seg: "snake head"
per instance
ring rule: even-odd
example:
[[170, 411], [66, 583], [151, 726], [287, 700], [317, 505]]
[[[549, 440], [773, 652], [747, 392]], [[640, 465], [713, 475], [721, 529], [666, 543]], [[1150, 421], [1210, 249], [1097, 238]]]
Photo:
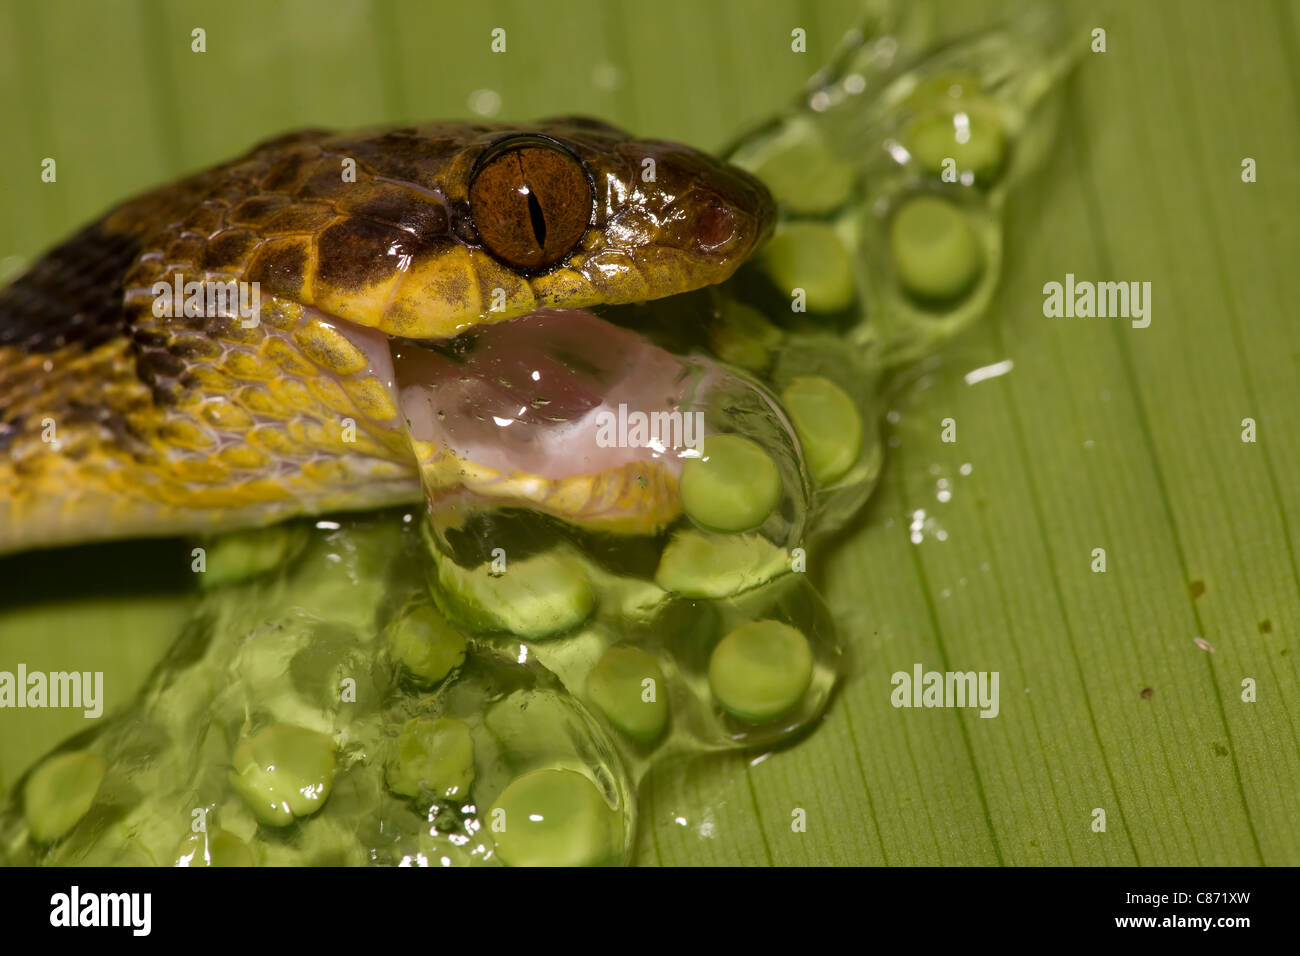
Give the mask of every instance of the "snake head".
[[[420, 339], [446, 338], [474, 326], [513, 318], [543, 308], [625, 304], [661, 298], [726, 280], [762, 244], [773, 228], [774, 204], [766, 188], [748, 173], [696, 150], [675, 143], [635, 139], [622, 130], [591, 119], [563, 118], [525, 126], [440, 124], [333, 136], [316, 134], [256, 150], [232, 171], [252, 196], [288, 197], [288, 206], [275, 204], [270, 222], [253, 219], [262, 240], [243, 262], [229, 264], [270, 292], [388, 334]], [[276, 216], [287, 225], [278, 237]]]
[[[557, 410], [563, 398], [586, 394], [587, 404], [568, 402], [572, 417], [599, 412], [624, 378], [672, 395], [681, 364], [648, 361], [631, 377], [623, 364], [595, 377], [610, 361], [648, 354], [579, 310], [685, 293], [726, 279], [767, 238], [774, 206], [765, 188], [747, 174], [684, 146], [636, 139], [612, 126], [574, 118], [525, 125], [437, 124], [339, 134], [308, 129], [254, 147], [250, 153], [125, 202], [49, 254], [0, 297], [0, 454], [25, 463], [20, 474], [0, 458], [0, 485], [23, 478], [14, 505], [0, 497], [0, 551], [86, 538], [88, 525], [103, 525], [102, 535], [173, 533], [269, 521], [297, 513], [375, 506], [418, 496], [418, 477], [439, 494], [454, 480], [468, 487], [472, 476], [453, 467], [416, 477], [406, 406], [430, 395], [451, 395], [433, 360], [397, 362], [431, 340], [474, 334], [459, 341], [505, 364], [554, 358], [544, 389]], [[665, 469], [654, 502], [640, 482], [626, 496], [612, 479], [596, 482], [577, 504], [560, 456], [492, 460], [506, 478], [527, 466], [538, 470], [515, 486], [489, 475], [480, 484], [504, 502], [503, 489], [571, 520], [583, 519], [609, 491], [609, 506], [598, 509], [606, 527], [657, 527], [677, 510], [674, 477]], [[644, 478], [640, 463], [592, 458], [590, 472]], [[76, 452], [47, 455], [41, 422], [56, 416], [67, 448]], [[505, 372], [467, 360], [450, 372], [462, 384], [468, 366], [500, 385]], [[542, 386], [532, 377], [510, 383], [505, 396]], [[545, 332], [532, 337], [523, 316], [546, 322]]]
[[[585, 304], [619, 304], [656, 299], [724, 281], [769, 238], [774, 222], [774, 203], [765, 186], [747, 172], [696, 150], [671, 142], [634, 139], [619, 129], [594, 121], [569, 119], [540, 124], [558, 142], [567, 143], [592, 180], [594, 195], [588, 229], [555, 269], [538, 275], [532, 285], [541, 305], [574, 304], [580, 297]], [[507, 137], [492, 148], [510, 150], [514, 137]]]

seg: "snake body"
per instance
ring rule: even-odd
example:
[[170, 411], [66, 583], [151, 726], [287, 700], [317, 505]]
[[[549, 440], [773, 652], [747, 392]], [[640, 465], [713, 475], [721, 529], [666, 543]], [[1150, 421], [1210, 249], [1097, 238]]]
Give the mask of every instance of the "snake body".
[[[446, 460], [408, 435], [394, 382], [393, 353], [548, 309], [575, 309], [656, 299], [726, 280], [772, 231], [773, 203], [764, 187], [746, 173], [685, 146], [635, 138], [595, 120], [562, 119], [529, 126], [438, 124], [337, 134], [308, 130], [263, 143], [244, 156], [127, 201], [49, 252], [0, 293], [0, 553], [101, 539], [214, 531], [267, 524], [297, 515], [377, 507], [420, 499], [422, 477], [500, 485], [504, 477]], [[504, 475], [525, 499], [581, 521], [594, 499], [631, 529], [638, 495], [670, 494], [670, 475], [648, 483], [642, 472], [556, 482], [530, 475]], [[259, 289], [260, 307], [253, 323], [228, 304], [187, 310], [176, 295], [169, 313], [161, 291], [233, 282]]]

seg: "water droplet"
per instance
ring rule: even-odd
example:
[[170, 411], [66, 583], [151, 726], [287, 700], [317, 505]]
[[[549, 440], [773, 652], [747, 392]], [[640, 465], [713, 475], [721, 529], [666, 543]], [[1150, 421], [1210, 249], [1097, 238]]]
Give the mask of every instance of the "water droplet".
[[995, 363], [975, 369], [965, 374], [964, 381], [970, 386], [986, 380], [1003, 376], [1014, 368], [1014, 362], [1010, 358]]
[[501, 96], [497, 91], [490, 89], [478, 89], [470, 93], [467, 100], [467, 105], [470, 111], [480, 116], [489, 117], [495, 116], [500, 111], [502, 103]]
[[964, 112], [959, 112], [953, 115], [953, 121], [955, 133], [955, 139], [958, 144], [965, 144], [969, 142], [971, 134], [969, 116]]
[[592, 83], [596, 88], [606, 91], [614, 91], [623, 85], [623, 72], [616, 66], [607, 62], [595, 65], [592, 70]]

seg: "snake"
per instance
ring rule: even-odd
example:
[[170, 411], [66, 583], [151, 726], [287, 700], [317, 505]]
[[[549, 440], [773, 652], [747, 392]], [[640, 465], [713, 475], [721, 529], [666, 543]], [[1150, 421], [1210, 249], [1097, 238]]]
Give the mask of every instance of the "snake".
[[269, 525], [292, 517], [406, 504], [456, 489], [538, 509], [582, 525], [624, 532], [662, 526], [674, 513], [677, 488], [671, 471], [640, 460], [552, 475], [471, 459], [416, 433], [402, 399], [401, 369], [414, 369], [437, 394], [429, 363], [456, 368], [475, 341], [525, 348], [559, 334], [619, 352], [629, 345], [617, 332], [602, 336], [587, 309], [657, 300], [723, 282], [758, 250], [774, 229], [775, 207], [767, 188], [749, 173], [691, 147], [632, 135], [598, 120], [562, 117], [527, 125], [436, 123], [339, 133], [314, 129], [277, 137], [234, 159], [123, 202], [46, 253], [0, 292], [0, 554], [119, 538], [203, 534]]

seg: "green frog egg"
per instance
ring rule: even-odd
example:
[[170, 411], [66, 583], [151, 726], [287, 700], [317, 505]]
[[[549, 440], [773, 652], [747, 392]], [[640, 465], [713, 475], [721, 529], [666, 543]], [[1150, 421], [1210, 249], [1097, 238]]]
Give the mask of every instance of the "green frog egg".
[[23, 793], [23, 806], [31, 836], [38, 842], [52, 842], [70, 831], [88, 812], [106, 774], [107, 766], [102, 757], [87, 751], [75, 751], [54, 756], [43, 763], [27, 780]]
[[548, 552], [507, 564], [505, 573], [493, 574], [489, 564], [464, 569], [448, 558], [437, 556], [439, 585], [451, 599], [455, 613], [451, 615], [471, 628], [507, 632], [525, 639], [543, 639], [571, 631], [590, 616], [596, 606], [596, 593], [581, 560], [569, 553]]
[[920, 114], [909, 122], [903, 134], [903, 141], [911, 155], [927, 170], [936, 175], [943, 173], [946, 160], [952, 159], [958, 174], [969, 172], [973, 174], [975, 184], [986, 184], [995, 178], [1004, 160], [1006, 147], [1000, 121], [995, 110], [990, 105], [972, 105], [954, 112], [938, 110]]
[[708, 669], [709, 684], [715, 698], [728, 712], [749, 723], [761, 723], [786, 713], [800, 701], [811, 682], [813, 667], [812, 653], [807, 638], [797, 629], [776, 620], [761, 620], [743, 624], [726, 635], [713, 650]]
[[664, 672], [654, 657], [642, 650], [631, 647], [616, 647], [608, 650], [588, 675], [587, 688], [590, 697], [615, 727], [641, 743], [651, 743], [663, 733], [668, 718], [667, 687]]
[[863, 430], [861, 417], [850, 396], [829, 379], [819, 376], [801, 376], [794, 378], [781, 394], [781, 399], [793, 422], [802, 446], [806, 461], [815, 480], [822, 485], [833, 483], [847, 473], [861, 453]]
[[420, 684], [431, 685], [440, 682], [454, 669], [464, 662], [467, 649], [466, 638], [433, 607], [425, 603], [408, 608], [387, 626], [390, 653]]
[[763, 524], [781, 499], [782, 486], [779, 471], [769, 455], [754, 441], [739, 435], [723, 434], [708, 437], [703, 441], [700, 456], [684, 461], [680, 481], [680, 491], [683, 509], [694, 521], [708, 529], [721, 532], [738, 532], [750, 530]]
[[830, 227], [817, 223], [796, 222], [782, 227], [771, 240], [760, 255], [761, 266], [778, 289], [788, 294], [797, 288], [805, 290], [807, 310], [818, 313], [835, 313], [852, 305], [856, 295], [852, 264], [842, 241]]
[[691, 528], [676, 531], [663, 551], [654, 578], [655, 584], [664, 590], [687, 598], [721, 598], [761, 585], [789, 569], [789, 553], [758, 534], [714, 535]]
[[890, 246], [899, 278], [908, 291], [922, 299], [938, 301], [952, 299], [968, 291], [978, 278], [983, 268], [983, 258], [976, 235], [965, 213], [953, 203], [931, 196], [920, 196], [907, 201], [895, 214], [890, 227]]
[[292, 724], [275, 724], [241, 741], [235, 751], [230, 782], [259, 821], [267, 826], [285, 826], [299, 818], [311, 815], [323, 806], [331, 791], [335, 770], [335, 749], [333, 741], [326, 735]]
[[621, 849], [617, 841], [617, 819], [594, 783], [583, 774], [569, 770], [543, 769], [527, 773], [512, 781], [499, 796], [489, 812], [488, 820], [500, 859], [510, 866], [579, 866], [598, 865], [617, 861]]
[[820, 131], [812, 123], [793, 121], [780, 137], [771, 142], [763, 155], [758, 158], [752, 170], [770, 189], [779, 203], [793, 213], [814, 216], [826, 214], [842, 206], [850, 197], [856, 176], [854, 167], [834, 156]]
[[1000, 107], [982, 92], [979, 79], [968, 73], [950, 71], [927, 78], [919, 83], [907, 99], [907, 106], [916, 111], [902, 133], [903, 142], [910, 153], [928, 171], [937, 175], [943, 171], [944, 160], [952, 158], [960, 172], [972, 172], [977, 184], [986, 184], [996, 177], [1006, 158], [1006, 141]]
[[466, 799], [475, 776], [473, 741], [469, 726], [462, 721], [451, 718], [415, 718], [406, 723], [397, 741], [387, 766], [386, 777], [390, 789], [401, 795], [415, 797], [426, 791], [440, 798]]
[[751, 306], [728, 299], [720, 308], [715, 321], [710, 324], [708, 331], [710, 347], [721, 360], [755, 373], [762, 373], [771, 364], [773, 351], [779, 347], [783, 334], [779, 328], [771, 323], [761, 311]]

